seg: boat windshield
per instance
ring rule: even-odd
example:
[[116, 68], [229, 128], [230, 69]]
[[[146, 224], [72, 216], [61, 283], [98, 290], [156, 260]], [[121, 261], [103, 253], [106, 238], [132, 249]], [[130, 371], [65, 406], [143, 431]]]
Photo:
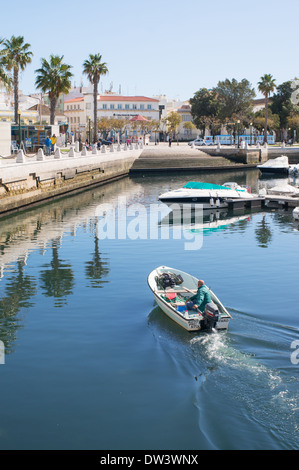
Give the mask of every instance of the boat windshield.
[[184, 188], [191, 189], [200, 189], [211, 190], [216, 189], [220, 190], [220, 189], [224, 190], [228, 190], [230, 188], [220, 185], [202, 182], [188, 182], [185, 186], [184, 184]]

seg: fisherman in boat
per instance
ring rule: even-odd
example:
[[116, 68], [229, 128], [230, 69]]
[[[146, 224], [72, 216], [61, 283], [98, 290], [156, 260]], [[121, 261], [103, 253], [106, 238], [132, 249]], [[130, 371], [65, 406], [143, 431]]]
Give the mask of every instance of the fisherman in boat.
[[203, 280], [199, 280], [198, 283], [198, 289], [196, 294], [190, 298], [186, 300], [186, 304], [187, 310], [199, 310], [201, 313], [204, 312], [206, 304], [211, 302], [211, 296], [209, 290], [205, 284]]

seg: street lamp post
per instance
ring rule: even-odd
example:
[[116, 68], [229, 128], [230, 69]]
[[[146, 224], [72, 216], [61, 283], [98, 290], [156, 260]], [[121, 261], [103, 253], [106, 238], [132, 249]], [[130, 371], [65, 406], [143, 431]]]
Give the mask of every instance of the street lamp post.
[[240, 120], [237, 121], [238, 127], [237, 131], [238, 133], [238, 148], [240, 148], [240, 138], [239, 140], [240, 134], [240, 125], [239, 127], [240, 123]]
[[92, 118], [88, 117], [89, 121], [89, 145], [90, 147], [91, 139], [91, 119]]
[[19, 136], [19, 148], [21, 148], [21, 113], [19, 109], [18, 112], [18, 120]]
[[252, 143], [252, 121], [250, 124], [250, 146]]

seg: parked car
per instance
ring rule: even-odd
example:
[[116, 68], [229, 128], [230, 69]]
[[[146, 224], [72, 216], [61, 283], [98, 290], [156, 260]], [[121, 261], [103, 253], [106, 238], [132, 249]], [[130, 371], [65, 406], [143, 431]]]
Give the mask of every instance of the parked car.
[[101, 145], [111, 145], [112, 143], [112, 141], [111, 140], [99, 139]]
[[207, 141], [201, 138], [198, 138], [193, 141], [189, 142], [190, 147], [192, 144], [196, 146], [202, 146], [209, 145], [213, 145], [213, 142], [211, 141]]

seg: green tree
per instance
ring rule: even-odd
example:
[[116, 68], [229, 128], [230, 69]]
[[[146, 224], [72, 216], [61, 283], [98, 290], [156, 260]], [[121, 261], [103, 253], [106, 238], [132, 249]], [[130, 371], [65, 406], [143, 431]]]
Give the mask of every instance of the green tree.
[[299, 112], [299, 108], [296, 104], [292, 103], [291, 97], [293, 92], [292, 85], [292, 81], [287, 81], [277, 86], [276, 91], [273, 96], [271, 100], [273, 102], [269, 106], [273, 114], [278, 114], [280, 121], [281, 140], [285, 139], [287, 134], [287, 130], [289, 126], [288, 120], [290, 116], [295, 114]]
[[107, 64], [104, 62], [102, 62], [102, 56], [99, 54], [89, 54], [89, 60], [85, 60], [83, 64], [83, 72], [88, 78], [91, 84], [93, 84], [94, 114], [94, 143], [97, 139], [96, 131], [97, 127], [97, 104], [98, 86], [100, 81], [100, 77], [107, 74], [108, 72]]
[[258, 82], [258, 89], [265, 97], [265, 117], [264, 138], [264, 142], [267, 143], [267, 139], [268, 117], [268, 102], [270, 94], [273, 92], [276, 87], [275, 82], [275, 80], [271, 74], [263, 74], [265, 75], [261, 77], [260, 82]]
[[196, 128], [202, 129], [204, 136], [206, 126], [210, 123], [215, 121], [219, 113], [219, 101], [217, 100], [217, 96], [214, 90], [208, 90], [207, 88], [203, 88], [198, 90], [190, 100], [191, 112]]
[[50, 60], [48, 61], [44, 58], [41, 59], [41, 67], [34, 72], [37, 74], [35, 85], [44, 93], [48, 93], [50, 104], [50, 121], [51, 125], [54, 125], [55, 119], [56, 107], [58, 98], [61, 93], [68, 93], [71, 88], [71, 78], [73, 75], [70, 70], [72, 68], [70, 65], [63, 63], [64, 56], [50, 55]]
[[168, 132], [172, 132], [171, 133], [174, 139], [175, 137], [176, 131], [182, 120], [182, 118], [179, 113], [173, 111], [168, 114], [166, 119]]
[[291, 113], [287, 120], [288, 126], [288, 127], [291, 131], [291, 135], [295, 136], [294, 137], [294, 141], [296, 141], [296, 139], [299, 134], [299, 113], [292, 112], [294, 113]]
[[218, 116], [223, 123], [226, 118], [232, 118], [236, 115], [242, 117], [243, 120], [252, 113], [253, 104], [252, 101], [255, 96], [255, 92], [250, 83], [247, 79], [243, 79], [239, 82], [235, 79], [231, 80], [227, 79], [223, 81], [219, 81], [216, 88], [214, 89], [216, 94], [219, 105], [219, 112]]
[[24, 36], [12, 36], [11, 39], [2, 40], [3, 45], [4, 47], [1, 51], [1, 63], [5, 66], [7, 70], [13, 72], [14, 103], [14, 119], [17, 124], [18, 121], [19, 95], [19, 72], [24, 71], [26, 67], [32, 60], [33, 53], [29, 50], [31, 46], [30, 44], [24, 42]]
[[97, 122], [97, 127], [98, 131], [100, 131], [104, 138], [105, 140], [107, 137], [108, 133], [112, 130], [114, 125], [113, 120], [113, 119], [106, 117], [101, 117]]
[[278, 131], [280, 127], [280, 120], [278, 115], [272, 113], [271, 109], [268, 109], [267, 116], [267, 123], [266, 120], [266, 109], [264, 108], [257, 112], [256, 112], [254, 117], [252, 121], [255, 128], [256, 128], [260, 131], [261, 131], [266, 128], [266, 125], [268, 131], [275, 130], [273, 131]]

